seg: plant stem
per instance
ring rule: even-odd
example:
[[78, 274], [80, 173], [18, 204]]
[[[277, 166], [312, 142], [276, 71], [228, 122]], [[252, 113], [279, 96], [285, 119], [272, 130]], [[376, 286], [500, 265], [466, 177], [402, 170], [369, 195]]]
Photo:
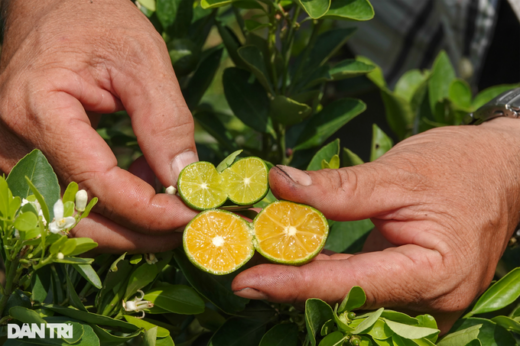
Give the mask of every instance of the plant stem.
[[0, 300], [0, 316], [3, 316], [3, 312], [5, 308], [6, 304], [12, 293], [14, 288], [17, 283], [17, 277], [18, 279], [22, 271], [18, 272], [18, 268], [19, 260], [18, 258], [14, 258], [11, 262], [8, 269], [7, 274], [6, 283], [2, 297]]
[[245, 39], [246, 36], [246, 32], [245, 34], [244, 26], [245, 26], [243, 18], [239, 11], [239, 9], [235, 6], [231, 6], [236, 19], [242, 33]]

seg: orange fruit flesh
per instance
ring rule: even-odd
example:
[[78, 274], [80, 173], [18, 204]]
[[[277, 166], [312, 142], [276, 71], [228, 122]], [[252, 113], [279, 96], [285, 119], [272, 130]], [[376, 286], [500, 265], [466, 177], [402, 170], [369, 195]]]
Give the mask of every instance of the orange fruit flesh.
[[199, 215], [185, 230], [185, 249], [188, 255], [198, 266], [202, 267], [206, 270], [216, 274], [230, 272], [240, 266], [251, 257], [253, 251], [251, 231], [246, 221], [227, 212], [211, 210]]
[[257, 240], [257, 248], [267, 256], [288, 263], [305, 259], [315, 252], [320, 250], [323, 244], [323, 239], [328, 235], [328, 228], [323, 219], [314, 209], [298, 204], [287, 202], [280, 202], [269, 205], [255, 220], [255, 236]]

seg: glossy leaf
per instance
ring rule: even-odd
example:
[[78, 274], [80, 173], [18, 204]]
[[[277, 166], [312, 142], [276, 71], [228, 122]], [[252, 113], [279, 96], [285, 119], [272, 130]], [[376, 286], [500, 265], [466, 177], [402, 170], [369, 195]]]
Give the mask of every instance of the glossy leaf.
[[233, 112], [243, 123], [260, 132], [267, 133], [273, 133], [274, 132], [268, 118], [269, 110], [269, 100], [265, 91], [257, 80], [250, 82], [250, 78], [251, 74], [247, 71], [236, 68], [229, 68], [224, 71], [223, 82], [225, 96]]
[[246, 68], [246, 66], [238, 54], [238, 49], [242, 46], [239, 40], [231, 28], [223, 25], [217, 21], [216, 25], [220, 36], [221, 36], [224, 45], [227, 51], [229, 56], [235, 65], [235, 66], [240, 67]]
[[325, 15], [328, 11], [331, 4], [331, 0], [298, 0], [299, 3], [304, 9], [311, 18], [316, 19], [321, 17]]
[[373, 128], [372, 147], [370, 161], [374, 161], [383, 155], [392, 148], [393, 144], [392, 139], [385, 134], [377, 125], [373, 124]]
[[[60, 188], [57, 177], [46, 158], [40, 150], [35, 149], [19, 161], [13, 168], [7, 178], [7, 182], [11, 191], [14, 196], [18, 196], [24, 198], [34, 193], [25, 178], [26, 177], [31, 181], [34, 187], [45, 201], [47, 206], [51, 208], [60, 197]], [[44, 214], [48, 223], [54, 216], [53, 210], [48, 210], [48, 214]], [[43, 211], [45, 206], [41, 205]]]
[[87, 264], [82, 264], [84, 265], [73, 265], [73, 268], [77, 271], [89, 282], [95, 287], [99, 289], [103, 288], [102, 287], [101, 281], [99, 277], [91, 265]]
[[473, 101], [472, 106], [473, 112], [490, 101], [501, 94], [520, 86], [519, 84], [509, 84], [507, 85], [499, 85], [488, 88], [482, 91], [477, 95]]
[[482, 345], [489, 346], [515, 345], [515, 341], [513, 336], [507, 330], [491, 321], [487, 319], [470, 317], [472, 318], [467, 318], [458, 320], [452, 328], [451, 333], [458, 331], [466, 329], [473, 326], [482, 325], [479, 331], [478, 338]]
[[242, 150], [237, 150], [226, 157], [216, 168], [219, 173], [223, 173], [222, 172], [233, 164], [238, 156], [239, 155], [244, 151]]
[[455, 346], [466, 345], [473, 340], [478, 339], [479, 332], [482, 325], [476, 325], [471, 327], [449, 334], [442, 339], [438, 344], [438, 346]]
[[171, 333], [166, 329], [156, 325], [143, 319], [137, 318], [129, 315], [125, 315], [124, 317], [128, 323], [130, 323], [136, 326], [136, 327], [145, 329], [147, 331], [153, 328], [157, 328], [157, 337], [168, 337]]
[[156, 5], [155, 0], [137, 0], [141, 5], [150, 11], [154, 12], [156, 9]]
[[372, 19], [374, 16], [374, 10], [372, 6], [368, 0], [335, 0], [331, 1], [331, 5], [328, 11], [325, 16], [326, 18], [330, 18], [338, 20], [345, 20], [366, 21]]
[[418, 339], [427, 337], [439, 333], [439, 330], [430, 328], [409, 325], [389, 320], [384, 320], [390, 329], [398, 335], [404, 338], [409, 339]]
[[301, 103], [282, 95], [276, 95], [270, 102], [270, 114], [271, 118], [279, 123], [287, 126], [296, 124], [301, 122], [305, 119], [312, 114], [312, 109], [308, 105]]
[[32, 193], [34, 194], [40, 205], [43, 216], [46, 220], [52, 220], [54, 216], [53, 215], [53, 209], [49, 210], [49, 208], [44, 196], [41, 194], [34, 184], [30, 181], [28, 177], [26, 176], [25, 178], [28, 185]]
[[144, 300], [151, 301], [154, 305], [154, 306], [169, 312], [179, 314], [186, 314], [190, 315], [203, 313], [205, 308], [204, 302], [193, 288], [183, 285], [172, 285], [164, 283], [147, 292], [144, 297]]
[[306, 171], [314, 171], [322, 169], [321, 164], [322, 160], [330, 161], [334, 155], [338, 155], [340, 150], [340, 141], [341, 140], [337, 139], [332, 142], [322, 147], [314, 156], [307, 167]]
[[520, 268], [516, 268], [510, 272], [497, 282], [492, 285], [478, 300], [472, 310], [464, 317], [469, 317], [476, 314], [480, 314], [498, 310], [514, 302], [520, 295]]
[[508, 317], [504, 316], [497, 316], [491, 319], [491, 320], [506, 329], [514, 332], [518, 334], [520, 334], [520, 322]]
[[365, 304], [366, 300], [366, 295], [363, 289], [358, 286], [353, 286], [349, 292], [340, 305], [338, 309], [338, 313], [341, 313], [345, 311], [349, 312], [353, 310], [361, 307]]
[[65, 275], [66, 277], [67, 286], [67, 290], [66, 290], [69, 303], [71, 305], [79, 310], [87, 312], [87, 310], [81, 301], [77, 294], [73, 284], [70, 279], [69, 275]]
[[258, 346], [265, 331], [266, 325], [265, 321], [253, 319], [231, 318], [214, 334], [208, 344], [208, 346]]
[[342, 332], [337, 331], [328, 335], [324, 338], [323, 338], [319, 344], [319, 346], [340, 346], [344, 345], [344, 342], [348, 340], [348, 337], [343, 334]]
[[305, 306], [305, 319], [307, 330], [308, 338], [310, 341], [311, 345], [316, 346], [316, 335], [321, 329], [323, 324], [329, 320], [333, 319], [334, 315], [332, 309], [328, 304], [323, 301], [319, 299], [307, 299]]
[[163, 28], [165, 29], [173, 25], [176, 18], [177, 14], [178, 5], [180, 1], [176, 0], [156, 0], [156, 9], [157, 17]]
[[326, 160], [322, 160], [321, 164], [321, 168], [324, 169], [338, 169], [340, 168], [340, 164], [339, 155], [335, 154], [328, 163]]
[[74, 202], [75, 200], [76, 193], [78, 192], [79, 188], [77, 183], [75, 182], [71, 182], [67, 187], [63, 195], [62, 200], [65, 205], [68, 202]]
[[134, 294], [140, 289], [144, 287], [153, 281], [158, 274], [158, 270], [156, 264], [149, 264], [145, 262], [134, 270], [131, 274], [128, 280], [128, 284], [124, 296], [124, 300], [127, 300], [130, 296]]
[[381, 94], [385, 107], [386, 120], [394, 133], [401, 139], [406, 138], [411, 132], [415, 115], [410, 102], [406, 101], [405, 99], [398, 95], [392, 93], [387, 89], [385, 88], [381, 90]]
[[362, 101], [354, 99], [341, 99], [328, 105], [319, 113], [313, 116], [306, 125], [299, 137], [294, 150], [300, 150], [315, 147], [323, 144], [330, 136], [347, 123], [366, 109], [366, 105]]
[[157, 336], [158, 331], [158, 327], [153, 327], [145, 332], [143, 338], [142, 346], [156, 346]]
[[438, 121], [442, 120], [442, 114], [444, 111], [443, 106], [441, 109], [438, 103], [449, 97], [450, 86], [455, 77], [455, 72], [446, 51], [442, 51], [437, 57], [432, 67], [431, 76], [429, 83], [429, 95], [430, 107], [435, 116]]
[[369, 233], [374, 227], [373, 223], [368, 219], [364, 220], [343, 222], [335, 222], [331, 227], [325, 247], [325, 249], [340, 253], [355, 253], [361, 251], [364, 243]]
[[262, 53], [259, 48], [253, 45], [249, 45], [241, 47], [237, 51], [239, 56], [245, 63], [250, 70], [256, 77], [265, 90], [272, 93], [272, 89], [271, 84], [267, 70]]
[[342, 155], [342, 167], [350, 167], [362, 164], [364, 163], [362, 159], [357, 155], [350, 150], [346, 148], [343, 148]]
[[27, 212], [19, 214], [14, 223], [14, 227], [20, 231], [30, 231], [36, 228], [38, 224], [38, 219], [36, 215], [34, 213], [30, 212]]
[[429, 76], [429, 72], [422, 72], [416, 69], [408, 71], [400, 78], [395, 87], [394, 94], [400, 97], [409, 103], [411, 102], [418, 89], [428, 80]]
[[369, 73], [374, 70], [375, 66], [367, 64], [363, 62], [353, 59], [348, 59], [336, 64], [332, 67], [325, 65], [319, 69], [309, 78], [310, 82], [304, 88], [309, 88], [316, 85], [327, 82], [332, 81], [337, 81], [349, 78], [352, 78], [368, 74]]
[[259, 346], [297, 346], [299, 341], [298, 336], [299, 331], [297, 325], [293, 323], [284, 323], [276, 325], [268, 331], [262, 338], [260, 342]]
[[329, 320], [323, 324], [320, 334], [321, 336], [325, 336], [331, 333], [337, 329], [335, 326], [335, 320], [333, 319], [331, 320]]
[[390, 338], [395, 334], [386, 324], [384, 320], [380, 319], [378, 319], [375, 323], [366, 333], [370, 335], [373, 339], [377, 339], [382, 340]]
[[46, 298], [51, 284], [50, 281], [50, 266], [44, 266], [35, 272], [31, 281], [32, 285], [32, 293], [31, 297], [33, 301], [43, 302]]
[[375, 67], [368, 75], [367, 73], [367, 78], [370, 80], [377, 86], [381, 89], [387, 89], [387, 85], [381, 68], [368, 58], [363, 56], [358, 56], [357, 55], [356, 60], [375, 66]]
[[71, 241], [75, 244], [74, 249], [69, 255], [70, 256], [76, 256], [82, 254], [95, 248], [99, 245], [91, 239], [89, 238], [73, 238], [68, 240]]
[[381, 315], [385, 308], [381, 308], [376, 311], [372, 313], [368, 314], [367, 313], [368, 317], [356, 327], [353, 333], [354, 334], [359, 334], [363, 333], [373, 326]]
[[200, 101], [214, 79], [219, 67], [223, 51], [223, 47], [219, 49], [216, 49], [209, 54], [202, 60], [189, 81], [185, 89], [183, 89], [183, 95], [190, 110], [194, 110], [199, 105]]
[[[385, 309], [386, 310], [382, 313], [381, 317], [392, 321], [410, 325], [419, 325], [419, 320], [403, 313], [396, 311]], [[427, 325], [423, 325], [421, 326], [430, 327]], [[436, 329], [436, 324], [435, 327]]]
[[231, 289], [231, 283], [236, 274], [220, 276], [215, 276], [204, 272], [195, 267], [188, 259], [182, 249], [176, 249], [174, 252], [175, 261], [192, 287], [201, 295], [210, 301], [221, 310], [230, 314], [235, 314], [244, 310], [249, 300], [236, 296]]
[[107, 330], [95, 325], [91, 325], [92, 329], [96, 334], [100, 341], [101, 345], [106, 346], [117, 346], [122, 344], [128, 341], [141, 334], [143, 332], [140, 330], [133, 333], [127, 334], [125, 336], [115, 335], [112, 334]]
[[81, 220], [87, 217], [92, 209], [97, 203], [99, 198], [95, 197], [93, 198], [92, 198], [86, 207], [85, 210], [80, 217], [79, 220]]
[[201, 4], [200, 2], [202, 8], [205, 9], [220, 7], [230, 4], [233, 1], [231, 0], [201, 0]]
[[464, 110], [470, 111], [471, 106], [472, 102], [472, 94], [471, 89], [468, 83], [463, 80], [455, 79], [451, 84], [449, 88], [449, 98], [457, 108]]

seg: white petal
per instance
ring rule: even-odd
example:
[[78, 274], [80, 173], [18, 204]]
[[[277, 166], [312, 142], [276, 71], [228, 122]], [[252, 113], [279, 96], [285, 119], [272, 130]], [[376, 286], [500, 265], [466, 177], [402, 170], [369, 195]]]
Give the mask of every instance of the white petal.
[[49, 228], [50, 232], [54, 233], [58, 233], [60, 230], [61, 229], [57, 226], [56, 222], [53, 222], [49, 224]]
[[55, 203], [53, 208], [54, 212], [54, 216], [56, 220], [63, 219], [64, 207], [62, 200], [61, 199], [57, 199], [59, 200]]
[[66, 229], [72, 227], [76, 221], [74, 217], [73, 217], [70, 216], [65, 218], [65, 223], [62, 227], [62, 229]]
[[27, 204], [28, 203], [30, 202], [26, 199], [24, 198], [23, 197], [21, 204], [21, 206], [23, 206]]

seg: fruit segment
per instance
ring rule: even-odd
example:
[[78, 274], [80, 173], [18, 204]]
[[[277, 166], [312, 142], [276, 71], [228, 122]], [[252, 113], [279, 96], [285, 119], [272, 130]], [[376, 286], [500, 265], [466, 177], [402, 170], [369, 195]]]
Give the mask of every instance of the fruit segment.
[[253, 204], [264, 198], [268, 190], [268, 169], [264, 162], [260, 159], [252, 157], [239, 160], [222, 172], [222, 177], [224, 186], [230, 200], [239, 205], [244, 205]]
[[283, 201], [271, 203], [254, 219], [255, 246], [258, 251], [264, 256], [273, 261], [286, 264], [302, 264], [307, 262], [317, 255], [324, 245], [328, 234], [329, 229], [327, 221], [321, 213], [314, 208], [299, 204]]
[[201, 269], [216, 275], [223, 275], [234, 271], [243, 265], [252, 257], [254, 250], [252, 239], [252, 232], [247, 222], [238, 216], [229, 212], [218, 210], [209, 210], [200, 214], [188, 224], [184, 232], [183, 240], [186, 253], [191, 262]]
[[227, 195], [223, 188], [221, 176], [212, 164], [207, 162], [196, 162], [184, 168], [179, 177], [178, 186], [179, 194], [186, 204], [197, 210], [204, 210], [221, 206], [227, 200]]

